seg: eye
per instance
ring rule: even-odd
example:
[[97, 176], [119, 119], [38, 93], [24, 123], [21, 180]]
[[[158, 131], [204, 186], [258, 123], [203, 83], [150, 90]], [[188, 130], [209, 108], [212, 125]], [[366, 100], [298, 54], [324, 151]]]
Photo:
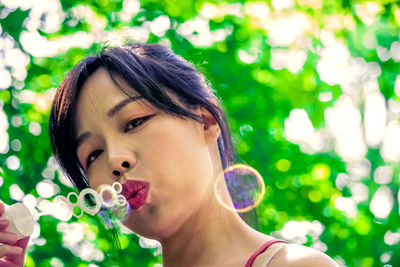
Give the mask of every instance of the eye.
[[140, 126], [149, 119], [155, 115], [150, 115], [148, 116], [142, 117], [134, 119], [128, 122], [126, 126], [125, 127], [124, 132], [127, 132], [136, 128]]
[[86, 162], [86, 167], [87, 169], [90, 165], [92, 163], [98, 158], [103, 151], [101, 150], [96, 150], [92, 152], [88, 155]]

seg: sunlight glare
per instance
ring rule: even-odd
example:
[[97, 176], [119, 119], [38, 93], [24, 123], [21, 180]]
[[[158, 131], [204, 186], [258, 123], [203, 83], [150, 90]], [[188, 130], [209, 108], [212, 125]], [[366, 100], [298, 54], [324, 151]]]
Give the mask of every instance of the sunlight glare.
[[311, 236], [314, 239], [319, 239], [319, 237], [323, 232], [325, 227], [318, 221], [314, 220], [313, 222], [305, 221], [299, 221], [289, 220], [284, 226], [282, 230], [270, 233], [273, 235], [279, 235], [283, 237], [283, 238], [292, 242], [303, 244], [307, 241], [307, 235]]

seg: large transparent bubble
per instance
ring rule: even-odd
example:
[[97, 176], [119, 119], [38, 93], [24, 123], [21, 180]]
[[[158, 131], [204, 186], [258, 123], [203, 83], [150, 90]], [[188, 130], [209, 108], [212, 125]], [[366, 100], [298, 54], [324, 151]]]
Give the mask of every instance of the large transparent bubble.
[[258, 171], [251, 167], [243, 164], [236, 164], [225, 169], [217, 178], [214, 188], [215, 195], [222, 206], [226, 208], [240, 213], [249, 211], [259, 205], [265, 193], [265, 185], [262, 177], [258, 172]]

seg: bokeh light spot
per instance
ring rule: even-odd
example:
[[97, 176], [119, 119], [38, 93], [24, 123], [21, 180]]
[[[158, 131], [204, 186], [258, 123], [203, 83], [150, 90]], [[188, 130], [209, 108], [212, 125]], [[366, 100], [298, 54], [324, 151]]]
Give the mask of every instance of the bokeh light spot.
[[18, 157], [13, 155], [13, 156], [8, 157], [6, 161], [7, 167], [11, 170], [17, 170], [20, 166], [20, 161]]
[[9, 71], [5, 69], [0, 69], [0, 89], [6, 89], [10, 87], [12, 83], [12, 79]]
[[55, 195], [59, 190], [58, 186], [55, 185], [51, 180], [47, 179], [40, 181], [36, 186], [36, 190], [41, 197], [44, 198], [49, 198]]
[[378, 184], [387, 184], [391, 182], [392, 181], [393, 173], [393, 168], [390, 166], [380, 166], [375, 170], [374, 175], [374, 181]]
[[289, 160], [285, 159], [280, 159], [276, 164], [277, 169], [282, 172], [286, 172], [290, 169], [291, 165], [291, 162]]
[[315, 203], [318, 202], [320, 202], [322, 199], [322, 193], [320, 191], [316, 190], [311, 190], [313, 191], [310, 191], [308, 195], [310, 200]]
[[328, 164], [322, 163], [318, 163], [313, 166], [312, 173], [313, 177], [317, 179], [323, 179], [321, 180], [327, 179], [330, 177], [331, 173], [331, 169]]
[[41, 127], [39, 123], [35, 122], [31, 122], [29, 125], [29, 129], [30, 133], [31, 133], [36, 136], [39, 136], [41, 133]]
[[22, 200], [25, 195], [25, 194], [17, 184], [14, 184], [9, 187], [10, 197], [15, 200], [18, 201], [22, 201]]
[[370, 203], [370, 209], [376, 218], [383, 218], [381, 219], [387, 218], [391, 211], [393, 207], [394, 201], [391, 190], [388, 186], [384, 185], [383, 185], [378, 188], [378, 189], [373, 196]]
[[12, 150], [18, 152], [16, 151], [20, 151], [21, 147], [21, 142], [17, 139], [15, 139], [11, 141], [11, 148]]

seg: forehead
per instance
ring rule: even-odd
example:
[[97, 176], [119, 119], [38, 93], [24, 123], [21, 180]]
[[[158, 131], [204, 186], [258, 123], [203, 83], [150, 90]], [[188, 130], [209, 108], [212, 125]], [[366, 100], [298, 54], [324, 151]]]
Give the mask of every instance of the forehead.
[[117, 76], [113, 76], [117, 81], [124, 91], [113, 82], [108, 72], [104, 69], [100, 68], [91, 75], [83, 85], [79, 94], [75, 108], [75, 118], [76, 128], [78, 132], [89, 122], [97, 118], [104, 118], [109, 110], [117, 104], [129, 97], [123, 92], [127, 91], [131, 97], [138, 96], [140, 95], [121, 78]]
[[[88, 104], [101, 104], [98, 106], [112, 106], [116, 101], [126, 99], [127, 95], [123, 92], [129, 92], [130, 96], [138, 96], [139, 94], [132, 88], [120, 77], [113, 75], [114, 80], [118, 81], [118, 85], [114, 82], [110, 75], [104, 68], [100, 68], [91, 75], [89, 77], [83, 85], [79, 94], [77, 106], [78, 110], [80, 105], [85, 102]], [[120, 85], [123, 90], [119, 87]]]

